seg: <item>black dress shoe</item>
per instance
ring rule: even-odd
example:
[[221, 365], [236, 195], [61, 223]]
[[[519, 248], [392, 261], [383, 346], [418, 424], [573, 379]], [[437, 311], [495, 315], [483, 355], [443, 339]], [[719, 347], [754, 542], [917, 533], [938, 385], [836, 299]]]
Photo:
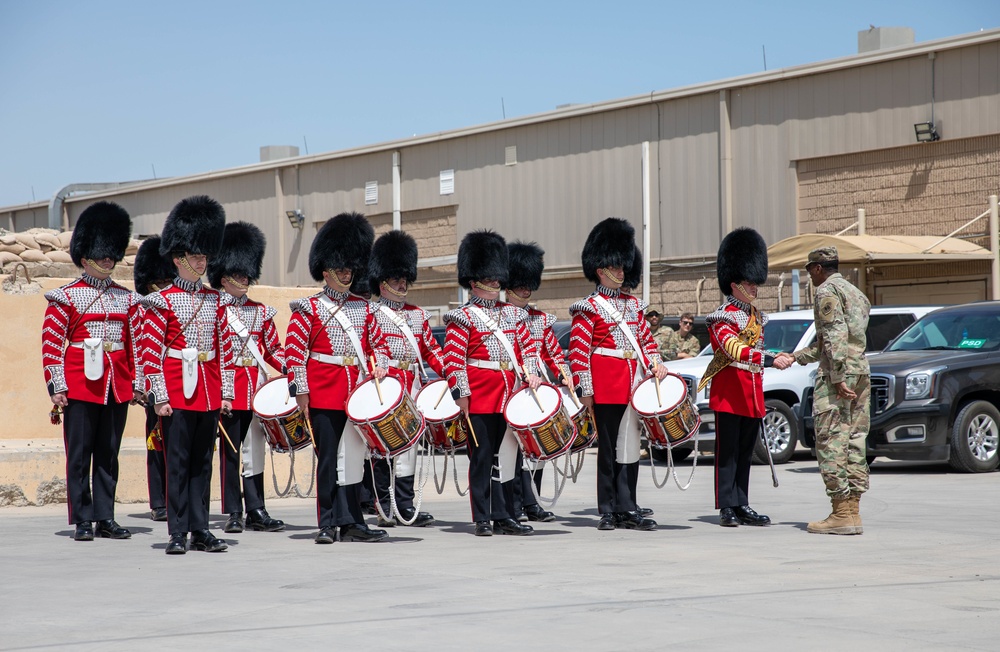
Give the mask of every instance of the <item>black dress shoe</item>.
[[602, 514], [598, 527], [598, 529], [607, 531], [616, 529], [617, 525], [617, 520], [615, 514], [610, 512]]
[[315, 538], [315, 543], [320, 544], [331, 544], [335, 542], [337, 537], [337, 530], [335, 526], [322, 527]]
[[159, 507], [151, 510], [150, 515], [151, 520], [157, 522], [164, 522], [168, 520], [167, 509], [164, 507]]
[[543, 509], [537, 504], [526, 506], [525, 510], [528, 520], [540, 522], [549, 522], [554, 521], [556, 517], [554, 513]]
[[256, 531], [277, 532], [285, 530], [285, 525], [283, 521], [270, 517], [265, 508], [258, 508], [248, 511], [246, 521], [246, 526], [250, 529]]
[[102, 538], [121, 539], [129, 539], [132, 533], [127, 529], [122, 527], [112, 519], [107, 519], [96, 522], [96, 534]]
[[524, 525], [512, 518], [501, 519], [495, 520], [493, 526], [494, 532], [500, 534], [520, 536], [529, 534], [533, 532], [533, 527]]
[[654, 510], [649, 508], [637, 507], [637, 511], [640, 516], [645, 517], [649, 517], [654, 515]]
[[227, 550], [228, 544], [223, 540], [217, 538], [208, 530], [200, 530], [192, 532], [191, 545], [191, 549], [209, 552], [219, 552]]
[[172, 534], [165, 550], [166, 554], [171, 555], [176, 555], [185, 554], [187, 550], [187, 533]]
[[233, 513], [230, 513], [227, 521], [224, 526], [224, 533], [242, 533], [244, 530], [244, 523], [241, 512], [237, 512]]
[[94, 538], [94, 531], [91, 522], [83, 522], [76, 524], [75, 528], [74, 539], [77, 541], [92, 541]]
[[519, 522], [524, 523], [528, 521], [529, 519], [527, 514], [523, 511], [520, 511], [515, 517], [515, 519]]
[[[434, 517], [430, 514], [426, 512], [418, 512], [414, 521], [414, 508], [405, 508], [401, 510], [401, 516], [404, 521], [413, 521], [409, 526], [412, 527], [424, 527], [433, 524], [435, 521]], [[405, 525], [405, 523], [400, 522], [400, 525]]]
[[760, 515], [747, 505], [733, 507], [732, 510], [741, 524], [755, 526], [764, 526], [768, 525], [772, 522], [769, 517], [765, 515]]
[[353, 541], [368, 542], [376, 542], [381, 541], [387, 537], [387, 533], [385, 530], [369, 528], [366, 523], [358, 523], [341, 526], [340, 535], [340, 540], [347, 542]]
[[727, 507], [720, 510], [720, 518], [719, 525], [725, 527], [738, 527], [740, 522], [732, 508]]
[[475, 524], [475, 536], [493, 536], [493, 529], [488, 521], [477, 521]]
[[657, 524], [654, 520], [640, 516], [637, 512], [623, 512], [616, 514], [617, 522], [617, 526], [626, 529], [633, 529], [643, 531], [651, 531], [656, 529]]

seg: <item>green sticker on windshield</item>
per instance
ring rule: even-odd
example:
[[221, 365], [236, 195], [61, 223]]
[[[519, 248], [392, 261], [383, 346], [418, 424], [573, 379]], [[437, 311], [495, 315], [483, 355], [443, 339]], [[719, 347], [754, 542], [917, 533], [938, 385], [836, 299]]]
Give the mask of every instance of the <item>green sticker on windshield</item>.
[[958, 348], [965, 349], [977, 349], [982, 348], [985, 344], [987, 340], [985, 339], [975, 339], [965, 338], [959, 343]]

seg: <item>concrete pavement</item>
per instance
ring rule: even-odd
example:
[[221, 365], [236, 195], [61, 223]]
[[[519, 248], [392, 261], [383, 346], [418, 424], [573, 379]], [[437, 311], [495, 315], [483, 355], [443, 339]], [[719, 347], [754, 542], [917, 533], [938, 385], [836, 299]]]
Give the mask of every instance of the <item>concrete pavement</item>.
[[[872, 491], [862, 501], [865, 535], [846, 537], [807, 534], [805, 522], [822, 518], [830, 511], [814, 461], [803, 457], [777, 468], [781, 487], [773, 489], [767, 467], [754, 467], [751, 504], [774, 521], [771, 527], [720, 529], [713, 505], [711, 457], [702, 458], [690, 491], [653, 487], [648, 463], [642, 463], [639, 502], [656, 510], [657, 532], [598, 531], [594, 497], [595, 455], [590, 451], [578, 484], [568, 484], [555, 510], [561, 517], [554, 523], [536, 524], [533, 537], [473, 537], [467, 499], [459, 497], [450, 476], [442, 496], [427, 482], [424, 509], [436, 515], [438, 524], [424, 529], [394, 528], [386, 543], [315, 545], [315, 505], [308, 499], [270, 500], [269, 512], [289, 524], [286, 532], [226, 535], [229, 552], [165, 556], [166, 524], [149, 522], [144, 505], [118, 505], [118, 521], [134, 532], [131, 541], [74, 542], [64, 506], [0, 508], [0, 561], [4, 588], [0, 595], [0, 650], [96, 649], [312, 649], [439, 650], [562, 649], [589, 650], [729, 649], [994, 650], [1000, 629], [1000, 571], [998, 567], [997, 474], [961, 475], [940, 467], [881, 461], [873, 466]], [[213, 503], [213, 529], [222, 536], [218, 503]], [[552, 495], [552, 470], [547, 470], [542, 494]], [[690, 465], [677, 469], [684, 480]]]

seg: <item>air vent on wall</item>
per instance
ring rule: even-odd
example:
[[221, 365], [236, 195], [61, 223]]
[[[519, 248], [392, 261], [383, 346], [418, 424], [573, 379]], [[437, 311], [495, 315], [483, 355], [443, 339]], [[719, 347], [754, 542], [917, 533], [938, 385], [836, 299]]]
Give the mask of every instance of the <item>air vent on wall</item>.
[[509, 166], [516, 165], [517, 161], [517, 149], [516, 145], [514, 146], [507, 146], [505, 149], [505, 165]]
[[371, 181], [365, 183], [365, 205], [373, 205], [378, 203], [378, 181]]
[[440, 195], [449, 195], [454, 193], [455, 180], [454, 169], [440, 171]]

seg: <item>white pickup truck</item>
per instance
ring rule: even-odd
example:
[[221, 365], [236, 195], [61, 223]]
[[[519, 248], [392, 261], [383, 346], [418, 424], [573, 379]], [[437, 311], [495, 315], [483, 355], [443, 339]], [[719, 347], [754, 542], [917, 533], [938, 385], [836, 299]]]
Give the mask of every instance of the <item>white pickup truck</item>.
[[[800, 402], [805, 388], [812, 386], [817, 363], [806, 365], [794, 365], [785, 371], [767, 367], [764, 372], [763, 385], [767, 413], [764, 418], [765, 433], [774, 463], [785, 463], [791, 458], [797, 444], [799, 423], [792, 407]], [[764, 330], [765, 348], [772, 352], [791, 352], [810, 345], [816, 339], [812, 310], [794, 310], [768, 314], [769, 320]], [[715, 415], [708, 407], [710, 384], [701, 392], [695, 391], [712, 357], [712, 346], [706, 346], [698, 357], [666, 362], [668, 370], [683, 377], [699, 411], [702, 421], [699, 437], [699, 450], [714, 451], [715, 427]], [[880, 351], [910, 324], [940, 306], [880, 306], [871, 308], [868, 331], [868, 355]], [[673, 450], [674, 461], [686, 458], [693, 450], [693, 441]], [[766, 464], [767, 458], [761, 441], [754, 450], [755, 461]], [[661, 460], [668, 451], [652, 449], [651, 453]]]

